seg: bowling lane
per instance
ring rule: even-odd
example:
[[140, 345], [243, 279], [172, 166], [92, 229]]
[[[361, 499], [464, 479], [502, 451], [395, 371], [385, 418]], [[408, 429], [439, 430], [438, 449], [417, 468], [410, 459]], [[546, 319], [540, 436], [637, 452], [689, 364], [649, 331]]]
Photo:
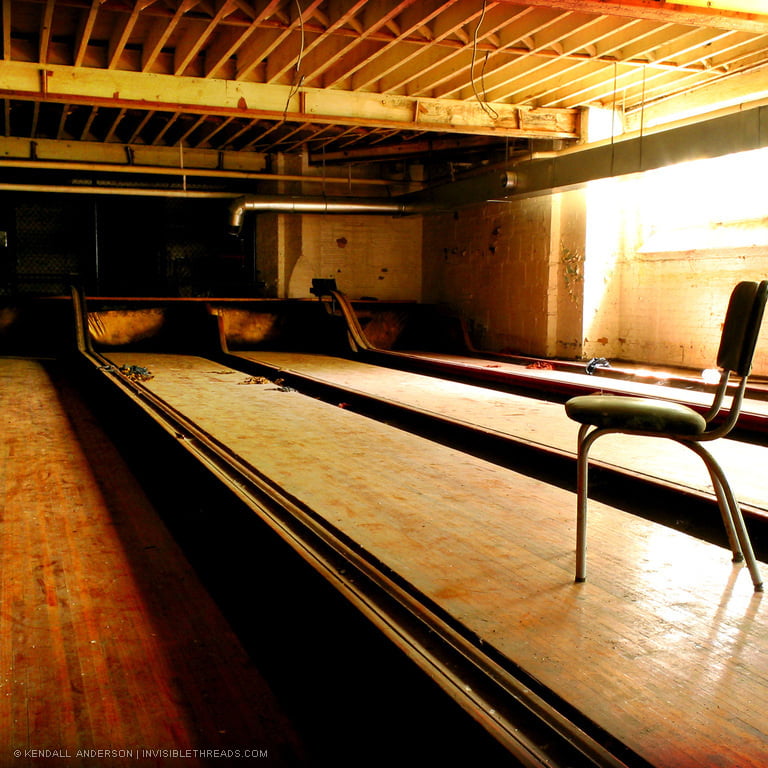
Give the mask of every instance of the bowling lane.
[[743, 567], [732, 565], [728, 551], [596, 502], [590, 506], [589, 581], [574, 585], [574, 494], [272, 383], [264, 383], [203, 358], [173, 355], [114, 353], [114, 364], [147, 366], [153, 377], [140, 385], [195, 424], [219, 444], [307, 506], [328, 529], [354, 541], [359, 552], [423, 596], [425, 612], [435, 605], [476, 639], [479, 648], [504, 664], [519, 666], [562, 701], [652, 765], [706, 768], [728, 764], [763, 766], [768, 740], [763, 713], [768, 702], [768, 619]]
[[[268, 367], [276, 377], [290, 373], [343, 388], [350, 392], [369, 395], [448, 420], [472, 426], [482, 431], [575, 456], [578, 425], [567, 417], [562, 404], [410, 372], [324, 355], [260, 350], [236, 352], [233, 356]], [[665, 482], [713, 495], [711, 483], [702, 461], [689, 450], [671, 441], [617, 434], [604, 436], [594, 444], [590, 454], [593, 460]], [[759, 468], [768, 465], [768, 447], [730, 439], [724, 439], [707, 445], [725, 470], [739, 499], [748, 505], [768, 514], [768, 478]], [[645, 385], [637, 394], [659, 394], [663, 387]], [[704, 403], [707, 395], [695, 393]], [[601, 379], [594, 379], [598, 392]]]

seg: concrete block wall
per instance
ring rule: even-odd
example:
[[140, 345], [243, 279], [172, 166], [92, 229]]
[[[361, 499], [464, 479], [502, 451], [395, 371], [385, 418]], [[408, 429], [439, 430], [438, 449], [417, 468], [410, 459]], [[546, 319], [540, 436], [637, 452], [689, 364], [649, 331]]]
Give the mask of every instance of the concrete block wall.
[[420, 300], [422, 295], [421, 243], [422, 235], [422, 217], [394, 217], [386, 215], [305, 215], [291, 220], [289, 226], [298, 228], [301, 234], [300, 249], [287, 277], [287, 298], [309, 297], [312, 278], [334, 278], [339, 289], [353, 299], [369, 297], [385, 300]]
[[552, 203], [550, 195], [525, 200], [486, 204], [446, 214], [424, 216], [424, 283], [423, 298], [425, 302], [444, 303], [468, 319], [475, 344], [482, 348], [536, 355], [546, 354], [548, 347], [549, 258], [552, 233]]
[[547, 356], [577, 360], [582, 354], [582, 332], [584, 304], [586, 226], [587, 222], [586, 194], [584, 190], [571, 190], [552, 195], [552, 232], [549, 258], [550, 268], [548, 313], [550, 318], [548, 337]]
[[[257, 230], [259, 269], [277, 297], [308, 297], [313, 277], [335, 278], [340, 289], [352, 298], [369, 297], [445, 304], [468, 320], [474, 343], [480, 348], [538, 356], [584, 359], [599, 357], [642, 364], [649, 367], [679, 366], [704, 369], [714, 366], [723, 317], [731, 289], [740, 280], [768, 277], [768, 244], [754, 243], [749, 247], [717, 249], [700, 244], [689, 249], [648, 247], [662, 228], [651, 221], [631, 178], [602, 182], [583, 189], [476, 206], [449, 213], [400, 218], [360, 215], [260, 215]], [[754, 373], [768, 376], [768, 321], [755, 358]], [[765, 227], [768, 216], [754, 225]]]

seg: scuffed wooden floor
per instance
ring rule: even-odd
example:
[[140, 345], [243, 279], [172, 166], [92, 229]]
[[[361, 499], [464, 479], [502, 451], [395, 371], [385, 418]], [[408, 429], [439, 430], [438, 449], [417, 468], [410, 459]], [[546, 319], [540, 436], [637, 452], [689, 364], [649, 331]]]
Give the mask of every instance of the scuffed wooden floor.
[[[134, 479], [78, 399], [56, 386], [40, 362], [0, 357], [0, 710], [0, 765], [88, 767], [147, 766], [203, 766], [228, 764], [212, 750], [241, 749], [240, 765], [302, 765], [303, 751], [293, 728]], [[254, 750], [254, 759], [245, 759], [245, 749]]]
[[[567, 417], [561, 404], [433, 377], [317, 354], [265, 351], [236, 352], [238, 357], [272, 366], [278, 371], [288, 371], [397, 403], [484, 430], [575, 455], [578, 425]], [[702, 460], [689, 450], [673, 442], [654, 438], [612, 434], [597, 440], [590, 452], [592, 459], [714, 496], [710, 479]], [[722, 465], [740, 501], [768, 514], [768, 475], [755, 469], [768, 465], [768, 447], [725, 438], [707, 445]], [[642, 395], [664, 396], [664, 388], [645, 384], [634, 388]], [[685, 396], [699, 403], [712, 402], [702, 393], [685, 392]], [[593, 378], [596, 388], [601, 384], [601, 378]]]
[[598, 503], [590, 505], [588, 582], [578, 585], [573, 583], [575, 498], [570, 493], [339, 408], [268, 384], [246, 384], [248, 377], [201, 358], [166, 355], [112, 354], [115, 364], [144, 365], [155, 375], [146, 386], [349, 536], [500, 653], [518, 665], [658, 768], [764, 767], [768, 762], [768, 618], [763, 594], [754, 594], [747, 572], [722, 549]]

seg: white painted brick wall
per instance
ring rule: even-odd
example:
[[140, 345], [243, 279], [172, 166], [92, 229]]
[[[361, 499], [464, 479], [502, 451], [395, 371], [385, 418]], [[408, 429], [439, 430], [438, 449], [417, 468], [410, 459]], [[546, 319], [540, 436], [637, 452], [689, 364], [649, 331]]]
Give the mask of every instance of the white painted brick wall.
[[292, 298], [308, 297], [312, 278], [335, 278], [338, 288], [354, 300], [364, 296], [387, 300], [420, 300], [422, 292], [421, 246], [422, 222], [420, 217], [393, 217], [385, 215], [335, 215], [306, 215], [295, 219], [295, 225], [301, 227], [301, 254], [293, 267], [288, 280], [288, 296]]

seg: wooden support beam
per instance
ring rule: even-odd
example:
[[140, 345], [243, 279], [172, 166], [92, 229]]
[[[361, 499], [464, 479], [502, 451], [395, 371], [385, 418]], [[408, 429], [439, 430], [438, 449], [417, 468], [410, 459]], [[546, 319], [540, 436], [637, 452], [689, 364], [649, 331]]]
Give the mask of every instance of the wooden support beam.
[[573, 109], [534, 109], [499, 103], [489, 105], [471, 102], [303, 88], [299, 92], [287, 85], [269, 85], [147, 73], [123, 72], [51, 65], [41, 72], [38, 64], [23, 62], [7, 62], [2, 66], [3, 78], [0, 87], [0, 96], [15, 99], [91, 105], [97, 107], [125, 108], [270, 120], [284, 120], [405, 130], [426, 130], [484, 135], [536, 138], [579, 138], [578, 111]]

